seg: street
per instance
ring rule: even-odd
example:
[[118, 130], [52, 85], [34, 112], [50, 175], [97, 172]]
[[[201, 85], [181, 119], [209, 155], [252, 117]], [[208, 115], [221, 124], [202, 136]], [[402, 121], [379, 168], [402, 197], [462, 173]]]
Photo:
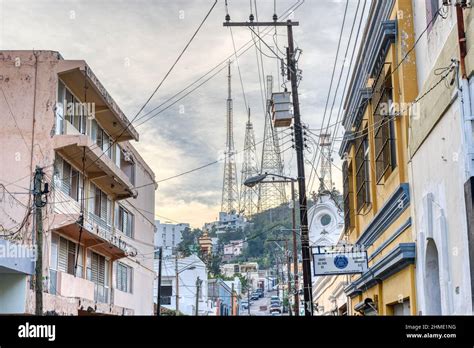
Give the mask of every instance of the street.
[[[264, 296], [264, 297], [256, 301], [250, 301], [251, 304], [250, 309], [250, 316], [270, 316], [269, 310], [270, 308], [270, 301], [271, 297], [277, 295], [277, 291], [265, 291]], [[243, 310], [241, 308], [240, 315], [243, 316], [248, 316], [248, 311], [247, 309]], [[260, 310], [261, 307], [266, 307], [266, 310]], [[282, 314], [283, 316], [288, 315], [288, 313], [284, 313], [286, 314]]]

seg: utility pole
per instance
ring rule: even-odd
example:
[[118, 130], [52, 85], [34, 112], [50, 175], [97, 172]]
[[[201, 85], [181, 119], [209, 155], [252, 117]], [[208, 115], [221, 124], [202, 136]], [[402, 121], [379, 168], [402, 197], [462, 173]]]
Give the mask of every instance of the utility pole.
[[247, 272], [247, 304], [248, 316], [250, 316], [250, 289], [251, 289], [250, 285], [249, 281], [250, 282], [249, 272]]
[[178, 259], [178, 251], [176, 251], [175, 265], [176, 281], [176, 289], [175, 293], [176, 297], [176, 316], [179, 316], [179, 278]]
[[304, 157], [304, 145], [302, 128], [300, 110], [298, 90], [298, 82], [293, 35], [293, 26], [291, 21], [288, 21], [288, 47], [289, 57], [288, 55], [289, 79], [291, 80], [294, 116], [295, 142], [297, 158], [299, 193], [300, 215], [301, 236], [303, 269], [304, 296], [305, 306], [305, 316], [313, 316], [312, 286], [311, 267], [311, 257], [309, 239], [306, 187]]
[[298, 26], [300, 22], [294, 22], [290, 20], [283, 22], [278, 22], [275, 14], [273, 22], [254, 22], [252, 15], [249, 22], [230, 22], [230, 16], [226, 15], [226, 21], [223, 25], [226, 27], [248, 27], [253, 31], [252, 27], [262, 26], [266, 27], [287, 26], [288, 45], [287, 64], [288, 78], [291, 82], [291, 89], [293, 101], [295, 138], [295, 143], [297, 158], [298, 176], [300, 217], [303, 271], [305, 311], [305, 316], [313, 316], [311, 264], [311, 255], [309, 241], [307, 206], [306, 184], [304, 158], [304, 143], [301, 119], [298, 90], [298, 81], [294, 43], [293, 34], [293, 26]]
[[235, 310], [234, 305], [234, 283], [232, 283], [231, 292], [231, 316], [234, 316], [234, 308]]
[[43, 195], [49, 192], [47, 183], [45, 184], [45, 188], [43, 191], [42, 186], [44, 174], [43, 169], [37, 166], [35, 171], [34, 182], [34, 190], [33, 192], [34, 196], [36, 220], [35, 221], [37, 248], [37, 257], [35, 271], [35, 314], [39, 316], [43, 315], [43, 272], [42, 268], [43, 250], [43, 217], [42, 210], [46, 203], [42, 198]]
[[159, 266], [158, 273], [157, 292], [157, 316], [161, 316], [161, 289], [162, 271], [162, 267], [163, 251], [163, 247], [160, 247], [159, 250]]
[[291, 191], [293, 208], [292, 211], [292, 226], [293, 248], [293, 263], [294, 271], [293, 269], [294, 277], [294, 303], [295, 301], [294, 314], [295, 316], [299, 316], [299, 297], [298, 274], [298, 257], [297, 244], [296, 221], [296, 205], [295, 184], [293, 180], [291, 183]]
[[292, 316], [292, 312], [290, 302], [289, 304], [290, 299], [291, 287], [290, 266], [291, 263], [290, 258], [290, 252], [288, 246], [288, 240], [285, 240], [285, 246], [287, 261], [287, 298], [289, 311], [289, 315]]
[[202, 282], [199, 277], [197, 277], [196, 282], [196, 301], [195, 308], [196, 308], [195, 312], [195, 316], [199, 316], [199, 303], [200, 289]]

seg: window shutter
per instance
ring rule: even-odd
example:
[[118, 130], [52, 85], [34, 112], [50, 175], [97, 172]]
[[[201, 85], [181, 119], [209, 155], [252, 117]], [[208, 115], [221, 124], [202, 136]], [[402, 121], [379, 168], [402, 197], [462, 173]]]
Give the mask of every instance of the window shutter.
[[77, 247], [75, 243], [71, 241], [68, 241], [68, 258], [67, 260], [68, 268], [67, 272], [70, 274], [74, 274], [75, 263], [76, 259], [76, 247]]
[[98, 258], [98, 284], [103, 285], [105, 284], [105, 259], [104, 257], [99, 255]]
[[100, 192], [101, 197], [100, 202], [100, 217], [103, 219], [101, 220], [107, 221], [107, 198], [106, 194], [101, 191]]
[[99, 261], [98, 260], [98, 256], [96, 253], [92, 253], [91, 256], [91, 281], [95, 283], [99, 282], [98, 281], [98, 265]]
[[71, 194], [71, 184], [70, 186], [71, 178], [71, 166], [68, 162], [64, 161], [63, 162], [62, 182], [62, 191], [68, 195], [70, 196]]
[[63, 272], [67, 272], [68, 248], [68, 242], [67, 240], [63, 238], [59, 238], [59, 243], [58, 264], [58, 270]]

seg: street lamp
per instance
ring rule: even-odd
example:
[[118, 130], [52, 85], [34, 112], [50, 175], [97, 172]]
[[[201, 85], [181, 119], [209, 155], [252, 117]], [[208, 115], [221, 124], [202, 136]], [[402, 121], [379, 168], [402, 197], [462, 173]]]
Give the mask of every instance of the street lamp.
[[[298, 180], [294, 178], [289, 177], [277, 174], [264, 173], [247, 179], [244, 183], [245, 186], [252, 188], [259, 184], [289, 183], [291, 183], [292, 214], [292, 224], [293, 246], [293, 263], [294, 271], [295, 289], [294, 294], [295, 306], [296, 308], [294, 310], [295, 316], [299, 316], [299, 304], [298, 281], [298, 263], [297, 246], [296, 223], [296, 207], [295, 184]], [[271, 177], [271, 179], [267, 178]]]

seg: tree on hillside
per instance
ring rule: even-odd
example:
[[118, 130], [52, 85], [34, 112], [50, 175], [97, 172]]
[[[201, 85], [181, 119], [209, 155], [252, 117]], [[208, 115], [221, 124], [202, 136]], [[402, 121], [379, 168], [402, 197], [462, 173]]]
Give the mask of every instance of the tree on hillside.
[[190, 228], [186, 228], [182, 234], [182, 241], [178, 245], [177, 249], [183, 257], [187, 257], [194, 253], [196, 253], [199, 249], [198, 238], [202, 235], [202, 231], [199, 229], [195, 229], [191, 230]]

